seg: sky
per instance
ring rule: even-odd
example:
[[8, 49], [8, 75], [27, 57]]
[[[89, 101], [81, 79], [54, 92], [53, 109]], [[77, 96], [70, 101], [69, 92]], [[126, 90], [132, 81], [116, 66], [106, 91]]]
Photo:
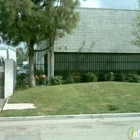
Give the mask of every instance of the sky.
[[[80, 6], [82, 7], [97, 8], [107, 8], [120, 9], [124, 9], [137, 10], [139, 7], [138, 0], [79, 0], [81, 4]], [[4, 44], [0, 44], [0, 47], [3, 47], [8, 46]], [[21, 44], [21, 46], [24, 46], [24, 44]]]
[[107, 8], [122, 9], [129, 9], [134, 10], [139, 8], [138, 0], [80, 0], [81, 6], [82, 7], [98, 8]]

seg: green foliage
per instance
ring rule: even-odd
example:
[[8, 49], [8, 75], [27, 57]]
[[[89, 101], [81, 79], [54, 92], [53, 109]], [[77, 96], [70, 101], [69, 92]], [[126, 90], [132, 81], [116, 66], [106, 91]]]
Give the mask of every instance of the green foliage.
[[65, 82], [65, 84], [70, 84], [74, 83], [74, 79], [72, 75], [70, 74], [69, 74], [66, 79]]
[[47, 77], [42, 70], [35, 70], [35, 84], [38, 85], [46, 85], [47, 83]]
[[115, 79], [114, 73], [112, 72], [110, 72], [104, 75], [105, 82], [106, 81], [114, 81]]
[[35, 70], [35, 76], [40, 75], [45, 73], [41, 70]]
[[20, 74], [22, 75], [17, 75], [16, 80], [16, 86], [18, 87], [22, 87], [26, 85], [28, 85], [28, 78], [29, 76], [25, 74]]
[[121, 74], [120, 77], [121, 81], [124, 82], [125, 82], [127, 78], [127, 74]]
[[66, 84], [70, 84], [74, 83], [74, 79], [72, 75], [70, 73], [65, 79], [64, 81], [63, 76], [57, 76], [51, 77], [51, 85], [59, 85]]
[[[5, 43], [12, 45], [17, 46], [19, 43], [24, 42], [27, 48], [27, 49], [29, 56], [30, 67], [29, 72], [30, 70], [29, 80], [30, 86], [35, 86], [34, 73], [34, 68], [33, 70], [34, 64], [34, 56], [35, 52], [38, 52], [43, 51], [50, 48], [54, 45], [54, 41], [60, 37], [64, 37], [66, 33], [67, 34], [71, 33], [74, 28], [76, 28], [77, 24], [79, 20], [79, 14], [75, 10], [76, 7], [80, 5], [78, 0], [0, 0], [0, 36]], [[41, 50], [36, 50], [35, 48], [35, 44], [39, 45], [38, 44], [42, 41], [45, 40], [47, 39], [51, 40], [51, 42], [48, 47]]]
[[17, 61], [18, 64], [22, 64], [24, 62], [22, 61], [27, 61], [28, 59], [28, 55], [26, 50], [20, 47], [16, 49], [16, 53]]
[[[138, 47], [140, 47], [140, 31], [139, 33], [140, 29], [140, 13], [138, 13], [138, 14], [135, 21], [135, 28], [133, 32], [133, 35], [136, 37], [134, 38], [136, 39], [132, 40], [132, 44]], [[140, 1], [139, 2], [140, 4]]]
[[0, 27], [0, 31], [2, 39], [8, 43], [15, 44], [20, 43], [21, 41], [25, 42], [28, 46], [28, 43], [38, 43], [43, 40], [47, 38], [54, 39], [55, 35], [57, 37], [63, 37], [66, 33], [70, 33], [77, 25], [78, 20], [79, 22], [79, 17], [78, 13], [74, 11], [75, 7], [77, 7], [79, 4], [78, 0], [56, 0], [38, 0], [40, 1], [32, 0], [0, 0], [0, 22], [1, 20]]
[[82, 77], [82, 81], [85, 82], [94, 82], [98, 81], [98, 78], [94, 73], [89, 72], [85, 73]]
[[61, 76], [53, 76], [55, 77], [51, 77], [51, 85], [60, 85], [64, 83], [63, 77]]
[[130, 73], [126, 74], [121, 74], [121, 81], [126, 82], [134, 82], [139, 83], [140, 81], [140, 76], [136, 74], [133, 74]]
[[140, 110], [140, 85], [139, 83], [117, 82], [97, 82], [95, 83], [68, 84], [66, 85], [53, 86], [45, 87], [47, 86], [32, 88], [27, 88], [21, 89], [14, 91], [13, 97], [12, 95], [7, 102], [12, 103], [34, 103], [36, 109], [15, 110], [4, 111], [4, 109], [1, 115], [0, 113], [0, 117], [5, 116], [9, 117], [22, 116], [34, 116], [59, 115], [82, 114], [90, 114], [113, 113], [124, 113], [139, 112]]
[[38, 77], [36, 74], [35, 79], [36, 86], [37, 85], [46, 85], [47, 81], [47, 76], [44, 74], [40, 74]]

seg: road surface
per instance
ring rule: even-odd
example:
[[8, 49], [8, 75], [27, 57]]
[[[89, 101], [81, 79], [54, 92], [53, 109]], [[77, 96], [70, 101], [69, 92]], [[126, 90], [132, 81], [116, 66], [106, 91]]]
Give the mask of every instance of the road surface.
[[[140, 117], [125, 117], [121, 118], [104, 118], [84, 119], [74, 119], [54, 120], [42, 120], [22, 121], [0, 121], [0, 140], [129, 140], [129, 138], [127, 135], [128, 131], [131, 131], [131, 127], [133, 127], [135, 132], [136, 131], [140, 130]], [[140, 136], [132, 139], [140, 140]]]

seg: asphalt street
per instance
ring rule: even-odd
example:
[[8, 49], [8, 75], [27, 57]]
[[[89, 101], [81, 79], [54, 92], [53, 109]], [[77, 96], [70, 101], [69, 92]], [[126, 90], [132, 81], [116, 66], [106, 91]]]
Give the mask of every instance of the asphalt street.
[[[140, 117], [119, 117], [117, 118], [103, 118], [83, 119], [62, 119], [56, 120], [58, 119], [46, 120], [37, 120], [9, 121], [0, 121], [0, 140], [129, 140], [129, 136], [127, 136], [132, 127], [133, 127], [135, 132], [140, 130]], [[133, 138], [135, 140], [135, 139], [139, 140], [140, 136], [136, 135], [138, 136]]]

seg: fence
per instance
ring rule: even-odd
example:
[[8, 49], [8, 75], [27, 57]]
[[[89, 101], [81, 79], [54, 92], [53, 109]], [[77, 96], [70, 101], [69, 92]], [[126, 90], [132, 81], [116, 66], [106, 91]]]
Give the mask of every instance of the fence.
[[[128, 53], [130, 54], [122, 53], [65, 53], [55, 52], [54, 67], [54, 74], [56, 75], [60, 75], [65, 76], [69, 74], [72, 74], [77, 78], [86, 72], [90, 71], [93, 72], [100, 72], [100, 73], [112, 71], [112, 72], [116, 72], [131, 71], [139, 73], [140, 71], [140, 54], [138, 53]], [[35, 68], [41, 70], [47, 75], [48, 64], [47, 63], [47, 55], [45, 55], [44, 60], [44, 64], [35, 64]]]
[[2, 57], [0, 57], [0, 98], [4, 98], [4, 61]]
[[63, 70], [68, 71], [74, 70], [75, 71], [96, 71], [122, 71], [127, 70], [131, 71], [135, 70], [139, 71], [140, 69], [140, 54], [128, 54], [106, 53], [79, 53], [81, 54], [75, 53], [55, 53], [55, 71]]
[[[73, 74], [78, 80], [78, 77], [89, 71], [94, 72], [100, 72], [102, 77], [105, 71], [106, 72], [112, 71], [117, 73], [120, 72], [128, 72], [128, 71], [140, 73], [140, 54], [138, 53], [128, 53], [130, 54], [122, 53], [61, 53], [55, 52], [55, 57], [54, 70], [55, 75], [60, 75], [64, 76], [69, 74]], [[47, 73], [47, 66], [48, 68], [47, 61], [47, 54], [44, 59], [44, 68], [46, 75]], [[80, 81], [79, 79], [78, 81]]]
[[4, 98], [4, 67], [0, 67], [0, 98]]

